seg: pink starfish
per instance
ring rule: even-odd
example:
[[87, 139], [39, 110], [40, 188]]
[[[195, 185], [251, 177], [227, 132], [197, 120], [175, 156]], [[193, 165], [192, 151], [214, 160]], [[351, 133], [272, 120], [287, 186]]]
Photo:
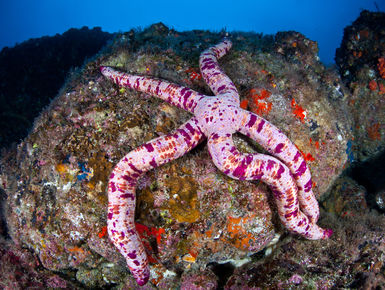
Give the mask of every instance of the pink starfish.
[[[149, 279], [148, 263], [144, 248], [137, 233], [134, 222], [136, 182], [145, 172], [175, 159], [185, 154], [205, 138], [207, 138], [208, 148], [214, 164], [225, 174], [235, 179], [246, 180], [261, 180], [270, 186], [277, 204], [279, 216], [283, 224], [292, 232], [313, 240], [329, 238], [332, 233], [330, 229], [323, 229], [316, 225], [319, 215], [318, 203], [312, 191], [311, 173], [304, 159], [293, 143], [278, 129], [270, 123], [257, 115], [240, 108], [239, 95], [235, 86], [219, 67], [217, 59], [226, 54], [233, 44], [226, 38], [224, 41], [202, 53], [199, 60], [202, 76], [216, 96], [206, 96], [187, 88], [161, 80], [118, 72], [108, 67], [101, 67], [101, 73], [119, 85], [156, 96], [178, 107], [191, 112], [194, 116], [173, 133], [168, 135], [159, 137], [137, 148], [126, 155], [115, 167], [110, 177], [108, 193], [108, 231], [110, 239], [126, 259], [128, 266], [139, 285], [144, 285]], [[261, 144], [267, 151], [278, 158], [262, 154], [244, 154], [238, 151], [233, 142], [231, 135], [238, 131]]]

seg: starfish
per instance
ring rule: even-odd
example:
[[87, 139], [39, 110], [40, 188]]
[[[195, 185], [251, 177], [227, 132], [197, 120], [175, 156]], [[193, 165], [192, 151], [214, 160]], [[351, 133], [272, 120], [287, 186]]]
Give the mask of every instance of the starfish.
[[[113, 170], [109, 180], [108, 193], [108, 233], [111, 240], [125, 258], [128, 266], [139, 285], [146, 284], [150, 275], [146, 253], [136, 230], [134, 221], [136, 197], [136, 181], [146, 172], [156, 167], [169, 162], [185, 154], [206, 138], [210, 155], [217, 168], [232, 178], [242, 180], [260, 180], [270, 187], [277, 205], [279, 217], [288, 230], [312, 240], [329, 238], [333, 231], [329, 229], [322, 229], [316, 224], [319, 216], [319, 206], [312, 190], [311, 173], [302, 155], [293, 143], [276, 127], [258, 115], [240, 108], [239, 95], [235, 86], [228, 76], [219, 67], [218, 60], [229, 51], [232, 45], [230, 39], [226, 39], [201, 53], [199, 61], [201, 74], [215, 96], [207, 96], [185, 87], [162, 80], [119, 72], [109, 67], [101, 66], [101, 73], [118, 85], [156, 96], [171, 104], [188, 111], [194, 115], [190, 120], [179, 127], [175, 132], [157, 138], [140, 146], [123, 157]], [[232, 135], [237, 131], [256, 141], [272, 155], [240, 153], [232, 141]]]

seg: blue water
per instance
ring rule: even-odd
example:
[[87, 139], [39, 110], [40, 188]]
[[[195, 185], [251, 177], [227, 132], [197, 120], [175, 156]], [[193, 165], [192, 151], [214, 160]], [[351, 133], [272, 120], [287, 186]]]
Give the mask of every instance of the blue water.
[[318, 42], [320, 50], [319, 54], [322, 61], [326, 64], [330, 64], [334, 62], [335, 49], [340, 45], [344, 28], [357, 18], [361, 10], [366, 9], [372, 11], [385, 11], [385, 0], [370, 1], [366, 0], [325, 0], [321, 1], [309, 0], [278, 0], [274, 1], [246, 0], [233, 1], [229, 0], [219, 0], [211, 1], [205, 0], [175, 1], [141, 1], [119, 0], [110, 1], [90, 0], [39, 0], [35, 1], [25, 0], [8, 1], [0, 0], [0, 49], [6, 46], [12, 47], [16, 44], [28, 39], [47, 35], [51, 36], [57, 33], [62, 33], [70, 28], [92, 27], [99, 26], [105, 31], [110, 32], [126, 31], [138, 27], [145, 27], [153, 23], [161, 21], [169, 27], [178, 30], [205, 29], [217, 31], [224, 29], [231, 31], [236, 30], [260, 32], [267, 34], [273, 34], [278, 31], [293, 30], [303, 33], [309, 38]]

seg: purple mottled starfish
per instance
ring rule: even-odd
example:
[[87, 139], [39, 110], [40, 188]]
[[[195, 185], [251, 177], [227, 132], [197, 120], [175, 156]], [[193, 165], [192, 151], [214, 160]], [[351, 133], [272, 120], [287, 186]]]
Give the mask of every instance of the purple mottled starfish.
[[[240, 108], [239, 95], [235, 86], [220, 68], [217, 59], [226, 54], [233, 44], [227, 39], [202, 53], [199, 60], [202, 76], [216, 96], [206, 96], [187, 88], [161, 80], [118, 72], [108, 67], [101, 67], [101, 73], [119, 85], [156, 96], [178, 107], [191, 112], [194, 116], [173, 133], [155, 139], [137, 148], [126, 155], [115, 167], [110, 177], [108, 193], [108, 231], [110, 239], [126, 259], [128, 266], [140, 286], [149, 280], [149, 271], [147, 258], [134, 224], [135, 194], [137, 179], [147, 171], [173, 160], [185, 154], [205, 138], [207, 138], [208, 148], [214, 164], [225, 174], [235, 179], [246, 180], [261, 180], [270, 186], [276, 201], [280, 218], [283, 223], [290, 231], [301, 235], [309, 239], [327, 239], [333, 232], [329, 229], [323, 229], [316, 225], [319, 215], [319, 207], [312, 191], [311, 175], [304, 159], [293, 143], [278, 129], [270, 123], [257, 115]], [[238, 131], [259, 143], [275, 157], [263, 154], [244, 154], [239, 152], [233, 142], [231, 135]]]

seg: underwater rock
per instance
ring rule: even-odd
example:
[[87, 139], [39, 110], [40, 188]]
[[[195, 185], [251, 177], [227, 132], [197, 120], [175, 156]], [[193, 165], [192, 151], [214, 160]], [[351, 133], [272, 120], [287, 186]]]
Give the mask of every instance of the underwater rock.
[[289, 238], [282, 240], [277, 248], [271, 255], [257, 259], [236, 269], [227, 282], [224, 289], [326, 289], [381, 289], [385, 287], [385, 273], [384, 269], [385, 261], [385, 234], [383, 230], [385, 226], [385, 216], [372, 213], [368, 213], [361, 216], [347, 216], [342, 219], [336, 219], [329, 216], [324, 222], [332, 226], [335, 230], [333, 238], [323, 241], [308, 242]]
[[359, 184], [365, 188], [365, 198], [367, 201], [368, 205], [371, 209], [378, 210], [378, 209], [382, 210], [382, 203], [381, 192], [385, 192], [385, 151], [382, 151], [381, 153], [372, 157], [364, 162], [356, 163], [349, 167], [346, 173]]
[[[162, 78], [207, 94], [211, 93], [199, 74], [198, 65], [199, 53], [222, 38], [224, 34], [199, 31], [181, 32], [166, 29], [160, 24], [143, 32], [130, 32], [129, 37], [123, 33], [97, 58], [86, 64], [79, 78], [63, 89], [36, 121], [30, 134], [15, 150], [4, 155], [1, 164], [0, 184], [6, 195], [6, 216], [8, 231], [14, 242], [33, 251], [46, 269], [70, 273], [84, 286], [105, 287], [107, 282], [101, 280], [99, 273], [108, 273], [108, 283], [131, 285], [132, 279], [126, 268], [124, 259], [109, 241], [106, 233], [107, 183], [112, 167], [129, 151], [143, 143], [171, 131], [190, 118], [188, 113], [144, 94], [116, 87], [99, 74], [99, 65], [109, 65], [125, 71]], [[192, 267], [203, 270], [209, 263], [251, 261], [250, 255], [262, 250], [277, 236], [284, 232], [277, 221], [276, 207], [271, 202], [269, 189], [263, 183], [232, 180], [215, 168], [204, 143], [181, 158], [147, 173], [139, 182], [137, 189], [136, 227], [142, 238], [151, 264], [151, 282], [155, 285], [181, 285], [180, 276]], [[221, 66], [235, 84], [241, 96], [242, 107], [261, 115], [282, 130], [298, 147], [307, 161], [312, 173], [315, 193], [320, 196], [330, 188], [348, 160], [352, 121], [349, 117], [343, 85], [335, 72], [325, 69], [318, 59], [316, 45], [299, 33], [280, 33], [277, 42], [267, 44], [273, 37], [238, 33], [231, 35], [234, 47], [230, 53], [220, 60]], [[263, 152], [260, 147], [243, 136], [237, 134], [233, 140], [241, 152]], [[302, 275], [287, 278], [293, 285], [300, 283]], [[186, 38], [192, 43], [189, 47], [185, 45]], [[322, 246], [322, 242], [305, 244]], [[154, 31], [156, 37], [152, 38], [150, 31]]]
[[[311, 168], [313, 182], [319, 195], [327, 191], [335, 179], [342, 171], [343, 166], [349, 159], [349, 143], [352, 137], [350, 127], [352, 123], [346, 103], [346, 90], [335, 71], [328, 70], [320, 63], [317, 53], [318, 49], [315, 43], [305, 38], [302, 34], [293, 32], [281, 32], [275, 43], [275, 54], [261, 52], [253, 56], [257, 62], [252, 62], [252, 57], [246, 62], [235, 69], [239, 74], [247, 75], [249, 88], [244, 88], [242, 95], [246, 97], [241, 104], [246, 108], [262, 116], [282, 130], [297, 146], [300, 150]], [[245, 82], [241, 78], [240, 83]]]
[[346, 27], [341, 45], [337, 50], [335, 59], [342, 78], [344, 82], [351, 91], [346, 100], [354, 122], [353, 127], [354, 138], [351, 142], [352, 160], [359, 162], [365, 161], [385, 150], [385, 104], [384, 100], [385, 88], [385, 13], [381, 12], [371, 12], [364, 10], [352, 25]]
[[347, 176], [342, 176], [338, 178], [333, 186], [322, 198], [322, 204], [326, 211], [334, 214], [342, 218], [349, 216], [354, 217], [365, 215], [369, 212], [369, 208], [366, 199], [367, 191], [365, 187], [359, 184], [353, 179]]
[[217, 289], [218, 286], [217, 277], [211, 270], [207, 269], [204, 271], [190, 271], [185, 274], [182, 275], [181, 280], [181, 290], [188, 290], [192, 289], [203, 290], [213, 290]]
[[85, 61], [97, 53], [114, 35], [103, 31], [98, 27], [91, 29], [84, 27], [80, 29], [70, 29], [62, 34], [57, 34], [51, 37], [46, 36], [25, 41], [11, 48], [7, 47], [3, 48], [0, 53], [0, 101], [2, 105], [0, 116], [0, 148], [8, 147], [13, 143], [17, 143], [27, 136], [33, 125], [33, 121], [58, 93], [60, 88], [64, 85], [65, 81], [69, 82], [71, 78], [77, 78], [76, 69], [82, 67]]
[[40, 262], [33, 254], [31, 251], [22, 248], [16, 245], [10, 240], [5, 240], [0, 235], [0, 289], [46, 289], [50, 288], [69, 289], [73, 289], [78, 288], [76, 284], [64, 278], [59, 275], [42, 268]]

